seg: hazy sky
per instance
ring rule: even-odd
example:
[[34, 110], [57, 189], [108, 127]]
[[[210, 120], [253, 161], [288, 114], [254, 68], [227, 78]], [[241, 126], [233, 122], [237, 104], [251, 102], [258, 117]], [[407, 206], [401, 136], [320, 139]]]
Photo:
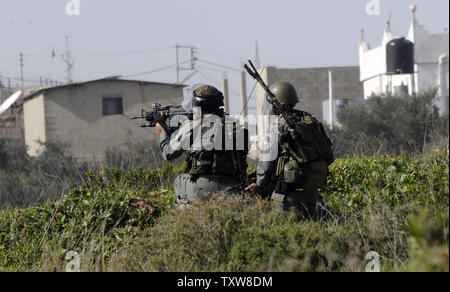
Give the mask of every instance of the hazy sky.
[[[259, 42], [261, 64], [282, 67], [358, 66], [358, 42], [361, 28], [366, 29], [366, 39], [375, 47], [381, 42], [382, 32], [391, 11], [392, 17], [392, 30], [398, 35], [406, 35], [412, 17], [408, 6], [413, 3], [418, 5], [417, 18], [429, 31], [439, 33], [449, 26], [449, 0], [380, 0], [381, 16], [367, 16], [365, 7], [371, 0], [276, 0], [127, 0], [80, 0], [80, 16], [67, 16], [65, 7], [69, 0], [0, 0], [0, 77], [19, 78], [19, 52], [24, 54], [25, 80], [37, 80], [41, 77], [64, 81], [66, 77], [64, 64], [60, 56], [64, 50], [64, 37], [68, 34], [75, 64], [74, 79], [78, 81], [118, 74], [127, 76], [175, 64], [175, 44], [197, 46], [198, 68], [200, 72], [187, 83], [208, 82], [218, 86], [225, 73], [230, 79], [232, 97], [236, 99], [239, 91], [237, 72], [206, 63], [222, 64], [228, 67], [239, 69], [242, 61], [255, 56], [255, 41]], [[176, 82], [174, 67], [167, 70], [136, 76], [132, 78], [154, 81]], [[189, 50], [180, 53], [180, 61], [189, 60]], [[50, 58], [53, 47], [58, 57]], [[183, 71], [181, 79], [188, 75], [190, 71]]]

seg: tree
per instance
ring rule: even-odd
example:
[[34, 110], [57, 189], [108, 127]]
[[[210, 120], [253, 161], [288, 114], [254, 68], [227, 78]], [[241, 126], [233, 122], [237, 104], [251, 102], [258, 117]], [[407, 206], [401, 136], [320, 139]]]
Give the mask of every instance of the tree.
[[430, 91], [417, 96], [403, 96], [371, 97], [365, 105], [347, 107], [337, 114], [341, 126], [330, 133], [336, 148], [337, 156], [344, 156], [356, 154], [373, 155], [378, 153], [403, 154], [422, 153], [430, 146], [435, 146], [448, 138], [448, 118], [440, 118], [433, 104], [436, 91]]

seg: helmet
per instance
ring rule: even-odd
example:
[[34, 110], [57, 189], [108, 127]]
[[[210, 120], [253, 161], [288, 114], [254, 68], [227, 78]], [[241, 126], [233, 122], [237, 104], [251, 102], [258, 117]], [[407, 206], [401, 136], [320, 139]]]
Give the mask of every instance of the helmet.
[[213, 112], [219, 108], [224, 106], [224, 97], [222, 93], [216, 88], [212, 86], [208, 85], [198, 85], [194, 87], [193, 91], [192, 106], [195, 107], [200, 107], [203, 111], [208, 112]]
[[270, 86], [270, 90], [277, 98], [279, 102], [283, 105], [290, 105], [295, 106], [299, 101], [299, 99], [296, 90], [293, 86], [293, 85], [289, 83], [284, 81], [279, 81], [281, 82], [277, 82]]

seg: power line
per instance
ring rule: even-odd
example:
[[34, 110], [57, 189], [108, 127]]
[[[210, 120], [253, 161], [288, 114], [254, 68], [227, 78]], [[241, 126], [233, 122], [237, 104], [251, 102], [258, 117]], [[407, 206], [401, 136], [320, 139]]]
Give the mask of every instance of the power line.
[[[152, 49], [148, 49], [132, 51], [113, 52], [107, 53], [93, 53], [77, 54], [73, 54], [73, 57], [79, 58], [100, 57], [124, 56], [131, 55], [147, 54], [156, 52], [167, 51], [175, 48], [173, 45], [169, 47], [158, 48]], [[244, 58], [237, 56], [207, 49], [199, 48], [195, 47], [195, 49], [207, 54], [212, 55], [227, 57], [231, 59], [242, 61]], [[51, 53], [47, 54], [25, 53], [22, 55], [29, 57], [52, 57]], [[184, 46], [189, 48], [193, 46], [191, 46]]]
[[227, 57], [233, 59], [241, 61], [246, 58], [244, 58], [228, 54], [215, 51], [211, 51], [213, 50], [199, 48], [199, 50], [204, 52], [207, 53], [214, 55], [218, 55]]
[[8, 69], [4, 68], [5, 67], [0, 67], [0, 69], [4, 72], [9, 72], [17, 70], [17, 64], [15, 64]]
[[239, 69], [234, 68], [220, 64], [215, 63], [201, 59], [197, 59], [197, 61], [208, 64], [214, 66], [230, 70], [232, 71], [241, 72], [241, 70]]
[[[43, 75], [54, 75], [49, 72], [44, 72], [39, 68], [37, 67], [42, 67], [57, 70], [65, 69], [63, 67], [55, 66], [45, 66], [47, 65], [37, 63], [37, 62], [25, 60], [28, 65], [28, 63], [30, 64], [26, 67], [28, 68], [35, 73]], [[175, 63], [174, 65], [167, 66], [147, 71], [132, 74], [124, 76], [126, 78], [143, 75], [154, 73], [174, 68], [176, 67]], [[85, 70], [78, 69], [74, 69], [74, 71], [102, 74], [110, 74], [110, 72], [104, 72]], [[179, 64], [182, 65], [191, 62], [191, 60], [187, 60]], [[37, 81], [35, 80], [29, 80], [32, 81]]]
[[50, 76], [54, 75], [48, 72], [44, 72], [39, 69], [40, 70], [37, 70], [34, 68], [28, 65], [27, 66], [25, 69], [25, 73], [29, 74], [29, 73], [33, 74], [37, 74], [41, 77], [45, 77], [47, 78], [54, 79]]
[[78, 58], [79, 57], [83, 58], [92, 57], [103, 57], [120, 56], [135, 55], [146, 54], [155, 52], [164, 51], [171, 49], [173, 49], [173, 47], [169, 47], [165, 48], [156, 49], [148, 50], [133, 51], [125, 52], [110, 53], [102, 54], [79, 54], [73, 55]]
[[213, 84], [218, 88], [220, 88], [220, 85], [218, 85], [217, 81], [213, 80], [211, 77], [207, 76], [204, 72], [198, 71], [198, 73], [206, 79]]
[[[208, 80], [208, 81], [212, 83], [217, 87], [219, 88], [221, 86], [218, 86], [219, 82], [209, 75], [204, 72], [198, 71], [198, 73]], [[234, 97], [234, 95], [238, 96], [240, 95], [239, 93], [231, 89], [229, 89], [229, 92], [233, 94]]]
[[[152, 70], [148, 71], [146, 71], [138, 73], [125, 76], [124, 77], [126, 78], [138, 76], [143, 75], [145, 75], [162, 71], [174, 68], [178, 67], [177, 66], [176, 64], [168, 66], [167, 66]], [[191, 62], [191, 60], [186, 61], [178, 64], [180, 65], [185, 64]]]
[[[74, 54], [73, 57], [79, 58], [100, 57], [106, 57], [121, 56], [134, 55], [145, 54], [173, 49], [173, 47], [167, 47], [165, 48], [152, 49], [133, 51], [118, 52], [108, 53], [104, 53], [82, 54]], [[23, 55], [29, 57], [52, 57], [52, 54], [29, 54], [27, 53]]]
[[[27, 64], [31, 64], [37, 66], [44, 67], [49, 69], [58, 70], [63, 70], [66, 69], [60, 66], [56, 66], [52, 65], [50, 66], [34, 62], [35, 61], [30, 61], [26, 59], [25, 60], [25, 61], [28, 67], [29, 65]], [[88, 70], [80, 69], [73, 69], [73, 71], [80, 72], [90, 73], [99, 74], [104, 74], [109, 75], [112, 73], [110, 72], [104, 72]]]
[[[133, 55], [144, 54], [161, 51], [169, 50], [175, 48], [173, 47], [167, 47], [163, 48], [152, 49], [131, 51], [121, 52], [105, 53], [93, 54], [73, 54], [72, 57], [78, 58], [101, 57], [107, 57], [120, 56]], [[195, 51], [199, 50], [210, 55], [223, 56], [237, 60], [242, 61], [243, 58], [207, 49], [198, 49], [192, 46], [174, 46], [181, 48], [191, 48], [191, 67], [194, 67], [194, 62], [198, 60], [194, 55]], [[206, 64], [236, 72], [242, 71], [228, 66], [221, 64], [216, 63], [202, 59], [198, 61], [200, 61]], [[52, 57], [52, 54], [32, 54], [26, 53], [22, 55], [25, 57]], [[98, 72], [85, 70], [73, 69], [73, 71], [85, 72], [89, 73], [110, 74], [106, 72]], [[213, 70], [208, 68], [207, 70]], [[151, 74], [153, 70], [149, 72]], [[146, 73], [145, 71], [141, 73]]]
[[[258, 82], [255, 81], [255, 84], [252, 90], [252, 91], [246, 101], [245, 105], [242, 110], [239, 116], [240, 118], [247, 107], [248, 110], [248, 104], [250, 100], [251, 99], [254, 92], [258, 83]], [[260, 75], [264, 74], [263, 73], [266, 68], [265, 66], [262, 70]]]
[[[191, 60], [180, 63], [177, 65], [172, 65], [127, 75], [123, 76], [126, 78], [150, 74], [175, 68], [180, 69], [183, 64], [191, 63], [191, 71], [195, 66], [195, 62], [198, 61], [211, 66], [201, 66], [202, 70], [211, 71], [223, 72], [224, 70], [232, 74], [237, 74], [242, 71], [236, 67], [227, 65], [225, 63], [235, 63], [227, 60], [238, 60], [242, 63], [243, 58], [233, 55], [202, 48], [198, 49], [192, 46], [178, 46], [178, 47], [191, 49]], [[79, 58], [102, 57], [108, 57], [147, 54], [154, 52], [169, 50], [177, 48], [176, 46], [162, 48], [119, 52], [84, 54], [73, 54], [72, 57]], [[41, 64], [34, 62], [34, 57], [51, 57], [51, 54], [23, 54], [25, 58], [25, 66], [29, 63], [36, 65], [34, 66], [29, 66], [34, 69], [32, 71], [41, 73], [42, 69], [48, 69], [48, 71], [59, 71], [65, 69], [61, 66], [55, 66], [54, 63], [48, 65]], [[72, 68], [70, 69], [76, 72], [83, 72], [97, 74], [112, 74], [109, 72], [103, 72], [79, 69]], [[206, 60], [205, 58], [198, 59], [194, 54], [199, 51], [202, 56], [206, 56]], [[56, 72], [52, 73], [48, 72], [42, 72], [43, 75], [60, 75]], [[208, 60], [208, 58], [220, 59], [222, 62], [218, 63]], [[204, 77], [208, 75], [204, 71], [201, 75]], [[240, 95], [234, 92], [232, 93], [234, 94]], [[40, 67], [39, 70], [36, 66]], [[210, 80], [209, 76], [207, 79]]]
[[[10, 79], [16, 81], [20, 81], [23, 80], [19, 77], [14, 77], [2, 76], [3, 79]], [[24, 82], [39, 82], [42, 80], [34, 79], [23, 79]], [[57, 80], [51, 79], [51, 80], [55, 81], [59, 81]]]
[[[225, 71], [222, 69], [218, 69], [209, 67], [199, 66], [196, 68], [210, 71], [221, 72], [223, 73]], [[225, 72], [237, 75], [241, 74], [239, 73], [234, 71], [230, 71], [228, 70]]]

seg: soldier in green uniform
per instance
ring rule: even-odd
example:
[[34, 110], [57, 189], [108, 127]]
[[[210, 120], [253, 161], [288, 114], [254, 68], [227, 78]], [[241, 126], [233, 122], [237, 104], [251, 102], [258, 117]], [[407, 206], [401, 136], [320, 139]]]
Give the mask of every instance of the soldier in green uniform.
[[180, 210], [194, 202], [203, 202], [209, 199], [215, 193], [222, 192], [228, 195], [238, 194], [242, 191], [247, 179], [246, 175], [247, 169], [247, 157], [249, 148], [248, 137], [248, 131], [240, 126], [238, 120], [234, 120], [225, 114], [223, 109], [224, 103], [223, 94], [213, 86], [205, 85], [199, 85], [193, 91], [192, 104], [193, 108], [201, 109], [200, 113], [201, 119], [184, 122], [177, 131], [169, 136], [158, 123], [156, 128], [160, 136], [160, 146], [164, 160], [170, 161], [180, 157], [183, 153], [187, 154], [186, 162], [187, 166], [184, 172], [177, 177], [174, 183], [174, 187]]
[[[276, 159], [268, 161], [260, 160], [257, 171], [257, 182], [249, 186], [245, 190], [262, 193], [272, 193], [271, 198], [277, 210], [288, 210], [294, 207], [301, 217], [315, 220], [319, 218], [324, 203], [318, 189], [325, 186], [328, 173], [328, 166], [334, 161], [331, 149], [331, 142], [326, 136], [322, 124], [309, 114], [295, 109], [295, 107], [299, 100], [296, 90], [292, 85], [286, 82], [277, 82], [270, 87], [271, 92], [275, 95], [278, 100], [298, 122], [305, 131], [301, 136], [306, 138], [293, 143], [291, 134], [285, 120], [280, 116], [275, 121], [278, 128], [278, 139], [276, 147], [278, 147], [278, 154]], [[264, 144], [272, 144], [273, 135], [268, 135]], [[325, 153], [325, 155], [312, 156], [308, 153]], [[313, 148], [327, 149], [324, 151], [317, 151]], [[316, 157], [310, 161], [304, 157]]]

